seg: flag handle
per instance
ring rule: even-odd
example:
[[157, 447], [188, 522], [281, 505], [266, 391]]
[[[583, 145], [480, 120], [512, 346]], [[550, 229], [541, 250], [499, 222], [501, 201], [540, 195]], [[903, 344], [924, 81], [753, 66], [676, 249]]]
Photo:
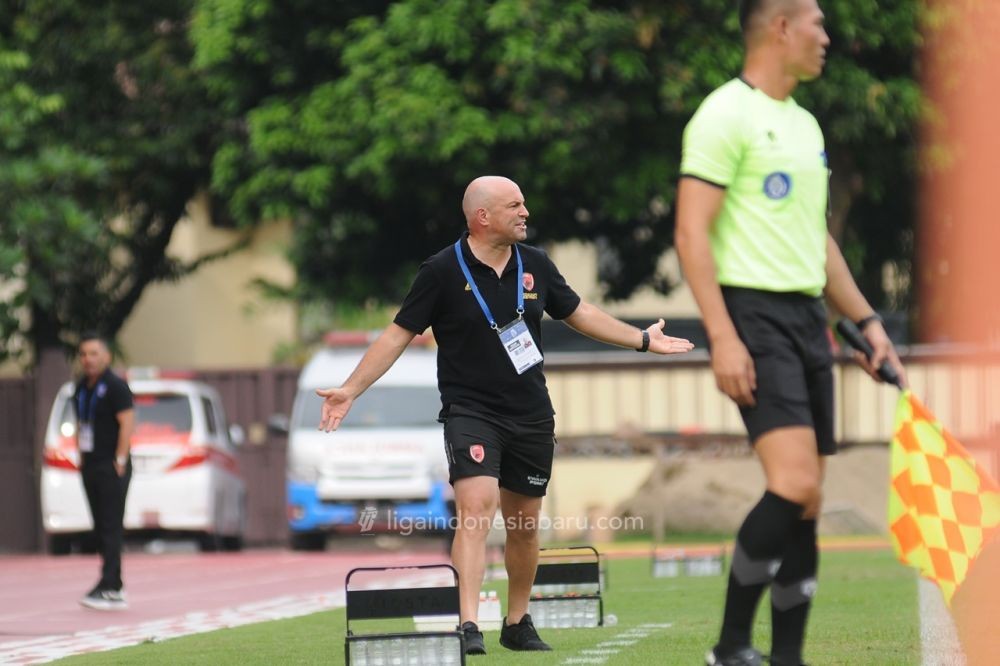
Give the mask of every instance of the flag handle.
[[[864, 354], [870, 360], [874, 353], [873, 349], [854, 323], [849, 318], [841, 318], [836, 325], [836, 329], [851, 346]], [[878, 375], [886, 382], [903, 390], [903, 387], [899, 376], [893, 367], [888, 362], [884, 362], [877, 370]]]

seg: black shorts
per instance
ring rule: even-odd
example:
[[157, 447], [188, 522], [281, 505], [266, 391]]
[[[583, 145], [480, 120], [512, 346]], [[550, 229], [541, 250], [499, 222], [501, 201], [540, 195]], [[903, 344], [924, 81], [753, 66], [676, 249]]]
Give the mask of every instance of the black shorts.
[[445, 447], [449, 465], [449, 481], [453, 484], [460, 479], [478, 476], [489, 476], [498, 479], [500, 487], [526, 496], [541, 497], [545, 495], [552, 468], [555, 442], [553, 417], [527, 422], [477, 412], [452, 404], [445, 422], [444, 431]]
[[819, 453], [826, 456], [836, 453], [834, 434], [834, 396], [832, 366], [833, 360], [825, 308], [822, 299], [799, 293], [780, 293], [733, 287], [723, 287], [722, 291], [727, 308], [739, 336], [748, 349], [754, 361], [756, 376], [755, 407], [739, 408], [752, 443], [769, 430], [789, 426], [807, 426], [814, 429]]

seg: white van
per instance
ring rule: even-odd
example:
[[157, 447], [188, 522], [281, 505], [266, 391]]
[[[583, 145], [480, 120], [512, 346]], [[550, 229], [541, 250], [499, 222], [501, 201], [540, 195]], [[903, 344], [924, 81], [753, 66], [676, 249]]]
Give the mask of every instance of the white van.
[[330, 434], [318, 430], [322, 401], [315, 389], [341, 385], [358, 364], [373, 336], [362, 333], [328, 334], [326, 347], [315, 354], [301, 372], [290, 424], [288, 443], [288, 514], [293, 549], [323, 549], [328, 531], [360, 532], [414, 530], [446, 532], [454, 507], [441, 426], [436, 420], [441, 407], [437, 383], [436, 349], [429, 347], [430, 337], [418, 336], [385, 375], [356, 400], [338, 430]]
[[[133, 475], [127, 495], [124, 519], [125, 532], [136, 531], [190, 533], [198, 537], [201, 550], [240, 549], [246, 521], [245, 487], [237, 462], [236, 446], [243, 441], [240, 426], [228, 428], [219, 393], [206, 384], [186, 379], [128, 379], [134, 398], [136, 422], [131, 449]], [[48, 537], [48, 547], [51, 554], [65, 554], [93, 526], [79, 470], [79, 453], [76, 446], [76, 415], [71, 401], [74, 385], [66, 382], [59, 391], [53, 405], [46, 432], [41, 479], [41, 504], [44, 529]]]

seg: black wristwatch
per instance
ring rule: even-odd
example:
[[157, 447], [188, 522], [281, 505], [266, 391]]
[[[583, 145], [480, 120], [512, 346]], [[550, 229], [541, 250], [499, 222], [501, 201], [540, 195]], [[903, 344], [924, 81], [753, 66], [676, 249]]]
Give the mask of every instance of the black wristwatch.
[[879, 323], [883, 323], [883, 319], [876, 313], [874, 313], [859, 320], [855, 324], [859, 331], [863, 331], [868, 325], [874, 321], [878, 321]]
[[636, 352], [647, 352], [649, 347], [650, 341], [649, 331], [644, 329], [641, 331], [642, 335], [642, 342], [640, 347], [635, 349]]

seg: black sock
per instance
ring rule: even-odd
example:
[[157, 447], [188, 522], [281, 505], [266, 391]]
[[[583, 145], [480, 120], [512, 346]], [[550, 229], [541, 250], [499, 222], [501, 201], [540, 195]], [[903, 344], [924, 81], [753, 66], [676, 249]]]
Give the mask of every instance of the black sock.
[[802, 662], [802, 651], [808, 615], [816, 588], [816, 576], [818, 565], [818, 554], [816, 528], [816, 520], [800, 520], [792, 532], [781, 567], [774, 579], [771, 590], [773, 635], [771, 659], [773, 664], [800, 666]]
[[771, 582], [779, 568], [792, 530], [799, 521], [804, 507], [768, 491], [747, 516], [738, 533], [730, 572], [722, 630], [716, 650], [717, 655], [724, 657], [739, 649], [751, 645], [751, 629], [757, 605], [765, 587]]

